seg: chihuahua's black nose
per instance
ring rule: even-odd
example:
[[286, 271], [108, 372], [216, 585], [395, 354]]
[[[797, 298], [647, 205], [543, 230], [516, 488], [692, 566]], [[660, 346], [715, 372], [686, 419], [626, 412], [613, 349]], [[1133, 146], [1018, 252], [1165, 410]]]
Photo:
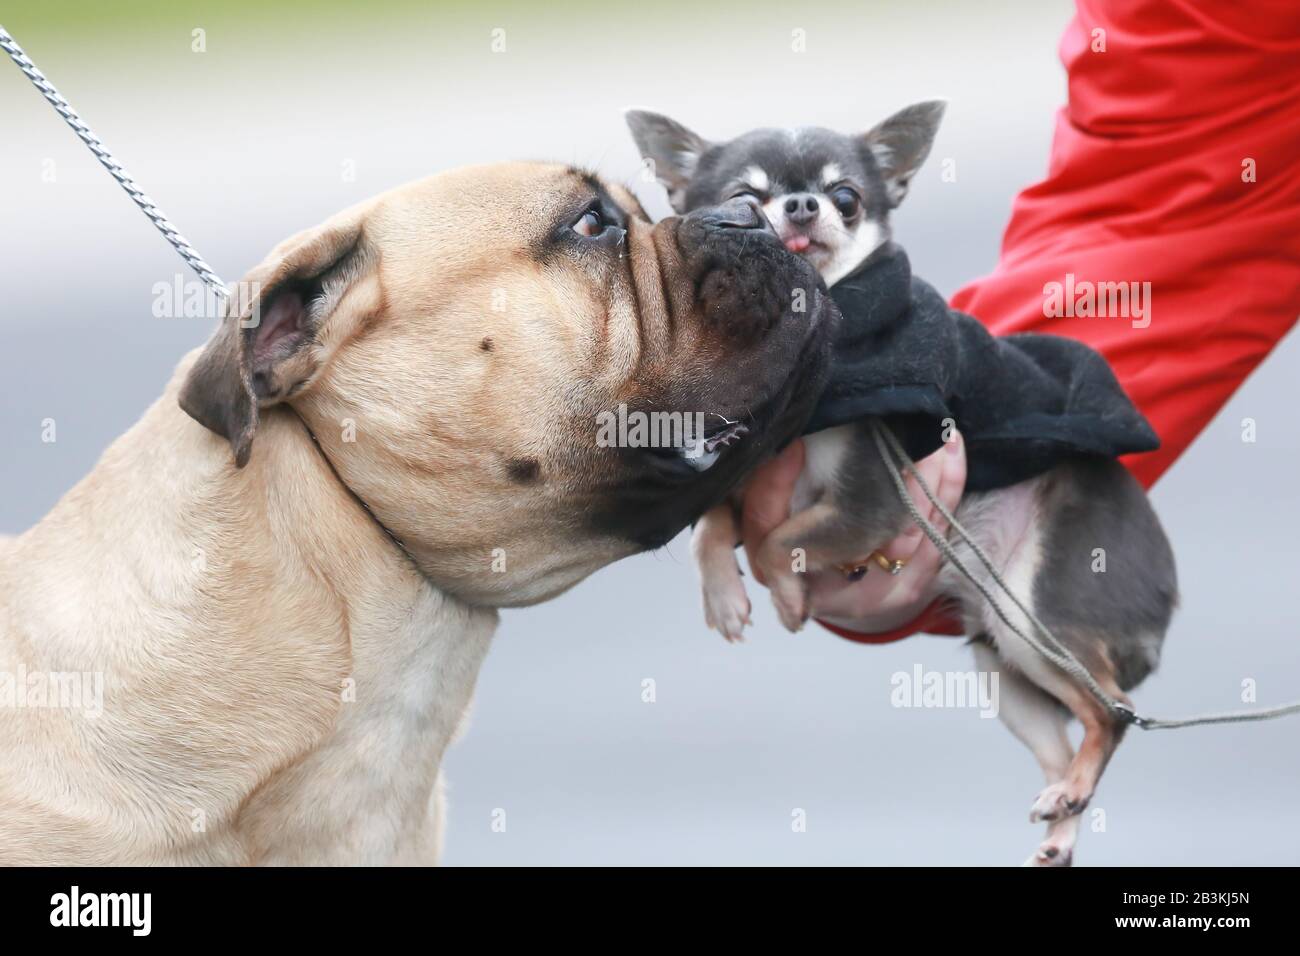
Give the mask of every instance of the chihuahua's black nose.
[[748, 197], [737, 197], [717, 206], [695, 211], [688, 218], [697, 218], [702, 223], [716, 228], [755, 229], [774, 232], [774, 228], [755, 200]]
[[796, 194], [788, 198], [784, 204], [784, 210], [789, 221], [797, 225], [805, 225], [815, 220], [819, 212], [819, 204], [816, 198], [809, 194]]

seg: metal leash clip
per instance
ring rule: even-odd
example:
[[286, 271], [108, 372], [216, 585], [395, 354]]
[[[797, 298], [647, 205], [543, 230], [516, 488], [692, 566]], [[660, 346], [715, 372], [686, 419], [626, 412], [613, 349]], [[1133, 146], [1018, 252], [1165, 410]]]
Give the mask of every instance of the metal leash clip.
[[1113, 712], [1117, 714], [1125, 723], [1134, 725], [1142, 729], [1148, 729], [1149, 720], [1135, 712], [1129, 705], [1119, 701], [1113, 701], [1110, 706]]

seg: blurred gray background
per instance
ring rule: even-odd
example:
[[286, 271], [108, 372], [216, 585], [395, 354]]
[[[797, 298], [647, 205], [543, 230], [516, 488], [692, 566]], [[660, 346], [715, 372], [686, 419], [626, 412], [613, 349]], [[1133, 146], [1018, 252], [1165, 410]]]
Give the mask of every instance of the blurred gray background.
[[[992, 266], [1013, 193], [1043, 175], [1052, 122], [1066, 89], [1055, 46], [1071, 12], [1065, 0], [984, 3], [602, 4], [325, 4], [314, 9], [263, 3], [40, 5], [7, 4], [3, 21], [178, 226], [228, 281], [237, 278], [282, 238], [358, 199], [441, 168], [506, 158], [548, 158], [596, 166], [605, 176], [632, 181], [654, 212], [666, 209], [658, 190], [641, 183], [620, 110], [632, 104], [661, 110], [720, 138], [759, 124], [863, 129], [904, 104], [939, 94], [952, 102], [933, 155], [896, 221], [917, 271], [947, 294]], [[610, 568], [548, 605], [506, 613], [480, 681], [472, 723], [451, 754], [447, 864], [1019, 864], [1041, 838], [1026, 816], [1041, 779], [1030, 754], [998, 724], [971, 711], [891, 708], [890, 677], [895, 671], [968, 669], [970, 654], [960, 641], [920, 637], [885, 647], [859, 647], [813, 627], [797, 637], [782, 632], [761, 592], [750, 641], [733, 648], [704, 628], [686, 540]], [[208, 321], [152, 317], [153, 284], [193, 277], [18, 71], [0, 62], [0, 284], [0, 533], [17, 533], [39, 519], [159, 393], [180, 355], [209, 335]], [[1260, 705], [1300, 696], [1300, 606], [1294, 601], [1300, 436], [1289, 413], [1300, 346], [1291, 336], [1153, 493], [1178, 555], [1184, 597], [1160, 672], [1136, 693], [1140, 708], [1163, 715], [1238, 706], [1242, 680], [1257, 680]], [[1079, 864], [1300, 864], [1300, 721], [1128, 735], [1093, 804], [1105, 811], [1105, 832], [1082, 833]], [[1242, 418], [1257, 420], [1258, 442], [1241, 442]], [[940, 181], [942, 158], [956, 160], [957, 182]], [[57, 443], [40, 441], [45, 418], [57, 421]], [[792, 30], [806, 30], [807, 52], [791, 52]], [[806, 812], [807, 832], [792, 832], [793, 811]], [[494, 29], [504, 30], [505, 52], [491, 52]], [[655, 681], [656, 702], [642, 702], [644, 680]], [[505, 833], [491, 827], [496, 810], [505, 810]]]

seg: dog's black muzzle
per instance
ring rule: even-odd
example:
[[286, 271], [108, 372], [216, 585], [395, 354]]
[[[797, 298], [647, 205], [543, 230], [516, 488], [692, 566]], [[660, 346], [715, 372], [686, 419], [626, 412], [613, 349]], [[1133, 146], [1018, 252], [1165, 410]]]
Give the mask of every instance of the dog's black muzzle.
[[707, 328], [721, 336], [729, 347], [747, 348], [770, 336], [783, 321], [816, 321], [819, 312], [805, 305], [825, 294], [818, 274], [806, 261], [785, 249], [768, 219], [754, 201], [737, 198], [719, 206], [699, 209], [683, 217], [678, 225], [677, 244], [687, 276], [694, 283], [697, 306]]

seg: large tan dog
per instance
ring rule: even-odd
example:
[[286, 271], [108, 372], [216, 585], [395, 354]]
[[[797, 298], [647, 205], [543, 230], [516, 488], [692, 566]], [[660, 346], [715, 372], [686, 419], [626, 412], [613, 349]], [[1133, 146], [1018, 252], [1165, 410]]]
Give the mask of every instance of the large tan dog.
[[[613, 559], [663, 543], [726, 493], [751, 465], [799, 430], [819, 389], [831, 310], [809, 266], [784, 250], [762, 217], [741, 203], [650, 224], [630, 194], [568, 167], [518, 164], [450, 172], [379, 196], [283, 243], [244, 280], [261, 293], [234, 309], [203, 351], [185, 357], [163, 396], [39, 525], [0, 547], [0, 674], [10, 682], [0, 710], [0, 861], [7, 863], [431, 863], [440, 844], [439, 762], [466, 710], [500, 607], [546, 600]], [[596, 439], [598, 415], [623, 403], [630, 409], [708, 412], [717, 425], [703, 457], [672, 448], [603, 447]], [[60, 701], [57, 688], [77, 677], [102, 689], [102, 708]]]

